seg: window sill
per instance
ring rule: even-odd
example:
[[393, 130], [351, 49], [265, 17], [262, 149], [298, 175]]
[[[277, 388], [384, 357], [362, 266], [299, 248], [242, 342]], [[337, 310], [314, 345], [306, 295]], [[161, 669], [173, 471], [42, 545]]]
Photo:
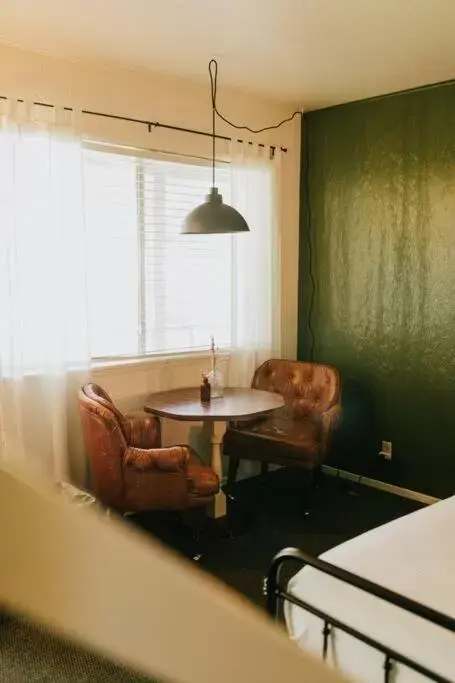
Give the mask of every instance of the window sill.
[[[210, 350], [205, 351], [200, 351], [162, 355], [159, 354], [140, 357], [128, 358], [121, 358], [101, 360], [94, 360], [92, 364], [92, 373], [96, 375], [109, 370], [118, 371], [132, 371], [151, 366], [161, 367], [176, 366], [201, 360], [206, 360], [210, 358]], [[231, 349], [217, 351], [217, 357], [221, 363], [226, 362], [231, 358]]]

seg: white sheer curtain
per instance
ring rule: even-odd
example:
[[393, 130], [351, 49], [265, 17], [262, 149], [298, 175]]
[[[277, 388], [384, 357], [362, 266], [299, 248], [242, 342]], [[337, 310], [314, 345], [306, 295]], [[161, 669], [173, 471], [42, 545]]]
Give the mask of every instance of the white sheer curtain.
[[233, 310], [234, 349], [230, 363], [229, 379], [231, 386], [249, 386], [256, 366], [271, 357], [279, 357], [281, 352], [281, 303], [280, 194], [281, 174], [280, 153], [277, 149], [274, 159], [269, 159], [269, 148], [236, 141], [231, 147], [232, 204], [247, 220], [251, 232], [234, 235], [234, 287]]
[[72, 129], [68, 112], [8, 101], [4, 103], [0, 119], [0, 461], [22, 463], [57, 479], [68, 477], [70, 449], [78, 446], [69, 440], [70, 425], [75, 423], [75, 403], [76, 387], [89, 363], [85, 277], [85, 236], [83, 214], [83, 182], [80, 139]]

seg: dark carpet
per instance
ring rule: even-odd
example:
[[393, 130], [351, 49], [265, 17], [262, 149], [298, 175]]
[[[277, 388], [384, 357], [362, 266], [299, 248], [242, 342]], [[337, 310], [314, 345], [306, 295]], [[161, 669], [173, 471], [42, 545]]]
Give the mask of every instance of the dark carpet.
[[0, 683], [157, 683], [157, 679], [149, 677], [117, 664], [83, 647], [66, 640], [51, 630], [38, 627], [21, 618], [13, 616], [3, 619], [0, 625]]
[[[282, 548], [292, 546], [303, 550], [313, 555], [317, 555], [368, 530], [421, 508], [418, 503], [362, 486], [354, 488], [351, 483], [328, 476], [324, 477], [313, 498], [312, 513], [308, 518], [303, 516], [302, 493], [305, 489], [304, 472], [283, 469], [268, 474], [264, 482], [258, 477], [239, 482], [235, 491], [235, 503], [232, 509], [233, 538], [226, 538], [208, 530], [203, 541], [204, 554], [199, 564], [204, 569], [248, 598], [261, 608], [265, 605], [262, 591], [263, 581], [272, 558]], [[194, 548], [189, 534], [171, 524], [143, 519], [136, 519], [138, 524], [184, 554], [188, 556]]]

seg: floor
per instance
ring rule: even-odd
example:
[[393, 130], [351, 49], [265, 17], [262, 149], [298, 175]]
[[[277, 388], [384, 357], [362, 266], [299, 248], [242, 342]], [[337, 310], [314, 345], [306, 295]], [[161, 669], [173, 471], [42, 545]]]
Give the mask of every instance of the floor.
[[10, 616], [0, 621], [0, 683], [157, 683], [157, 679], [146, 676], [114, 663], [78, 645], [62, 639], [59, 635], [51, 631], [37, 626], [17, 617]]
[[[352, 485], [333, 477], [325, 476], [315, 496], [311, 515], [307, 518], [302, 515], [302, 492], [304, 488], [304, 476], [302, 472], [282, 469], [268, 474], [264, 482], [259, 477], [241, 482], [237, 485], [233, 513], [234, 538], [224, 538], [208, 530], [204, 542], [204, 554], [199, 564], [204, 569], [247, 597], [258, 606], [263, 607], [265, 602], [262, 593], [263, 580], [270, 562], [275, 553], [285, 547], [293, 546], [317, 555], [361, 533], [418, 509], [420, 504], [386, 493], [363, 487], [353, 489]], [[141, 519], [135, 521], [146, 530], [156, 534], [185, 555], [189, 555], [194, 547], [188, 534], [171, 524]]]

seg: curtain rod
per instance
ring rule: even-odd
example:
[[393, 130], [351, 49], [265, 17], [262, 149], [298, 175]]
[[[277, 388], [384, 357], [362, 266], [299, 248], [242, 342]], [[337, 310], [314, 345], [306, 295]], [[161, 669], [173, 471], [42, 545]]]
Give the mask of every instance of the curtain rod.
[[[157, 121], [149, 121], [132, 117], [123, 116], [82, 109], [81, 113], [87, 115], [141, 124], [147, 126], [149, 133], [155, 128], [159, 128], [208, 137], [212, 138], [212, 133], [204, 131], [161, 123]], [[33, 102], [33, 105], [54, 109], [55, 105], [41, 102]], [[233, 137], [216, 134], [215, 137], [220, 140], [233, 141]], [[260, 147], [266, 147], [265, 143], [254, 143], [251, 141], [245, 141], [251, 145], [256, 144]], [[277, 147], [274, 145], [268, 145], [272, 155]], [[63, 106], [63, 110], [68, 111], [73, 111], [72, 107]], [[289, 150], [285, 147], [281, 146], [279, 150], [285, 153]], [[12, 99], [5, 96], [0, 96], [0, 100], [5, 100]], [[244, 139], [237, 139], [236, 142], [243, 143]], [[17, 99], [16, 101], [23, 103], [24, 99]]]

